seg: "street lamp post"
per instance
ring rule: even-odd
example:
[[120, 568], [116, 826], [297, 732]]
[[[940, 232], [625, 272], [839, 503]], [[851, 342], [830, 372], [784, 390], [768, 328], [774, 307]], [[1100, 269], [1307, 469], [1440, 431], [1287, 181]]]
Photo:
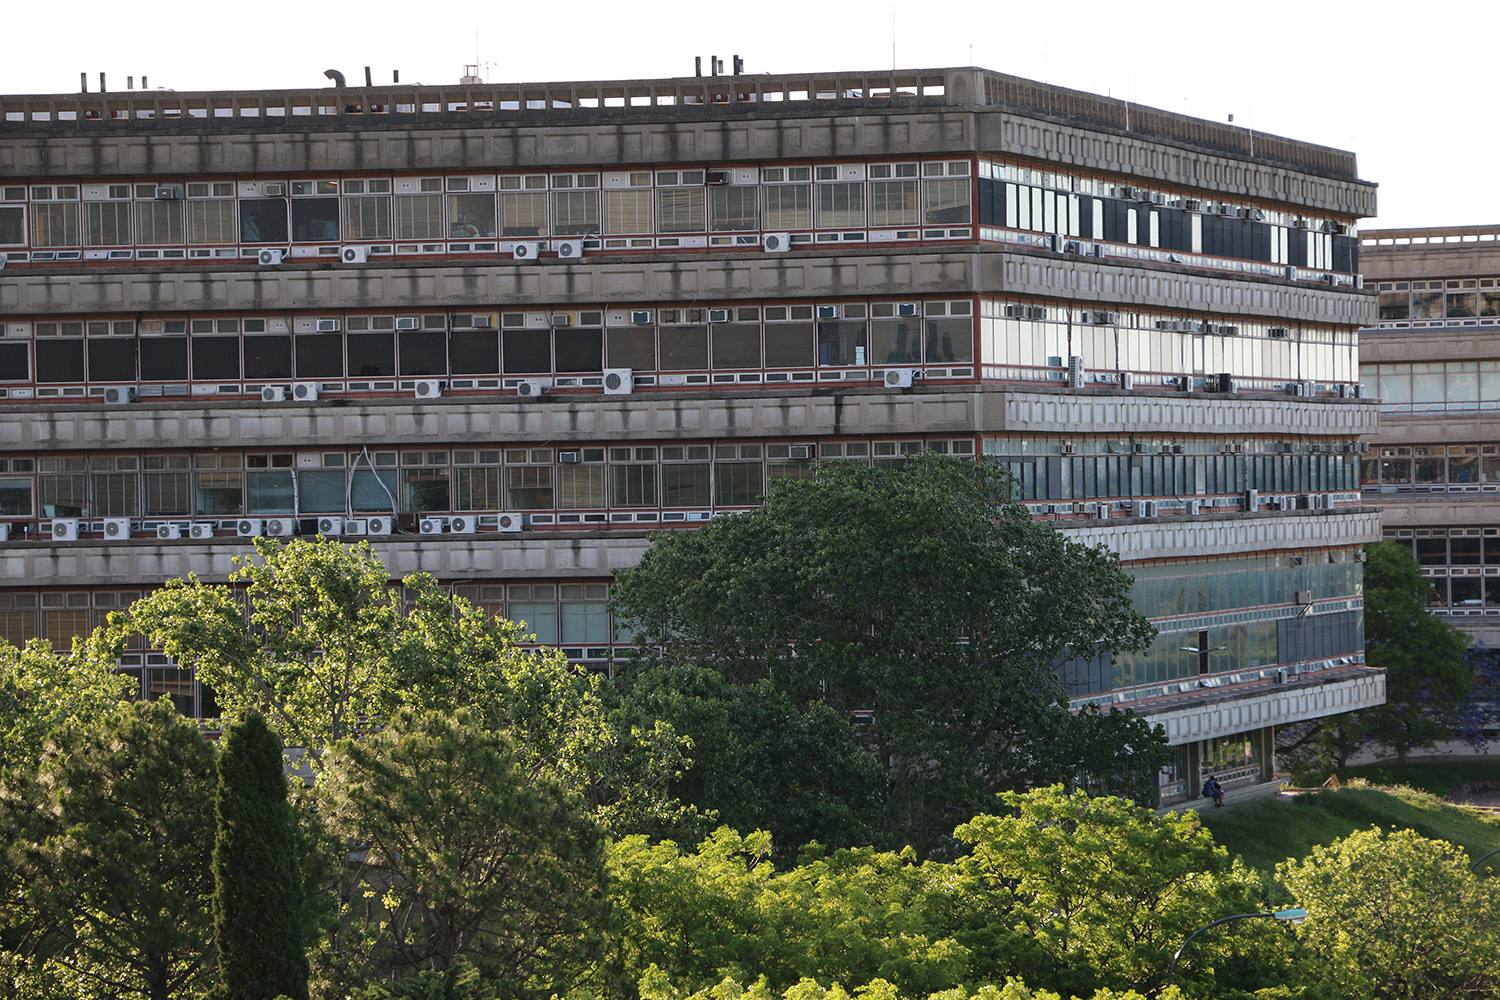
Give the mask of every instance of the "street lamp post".
[[1290, 908], [1276, 911], [1233, 915], [1216, 920], [1196, 930], [1186, 939], [1173, 956], [1163, 987], [1169, 986], [1179, 960], [1185, 950], [1198, 935], [1216, 926], [1233, 921], [1256, 918], [1272, 918], [1295, 925], [1300, 924], [1308, 915], [1306, 909], [1296, 908]]

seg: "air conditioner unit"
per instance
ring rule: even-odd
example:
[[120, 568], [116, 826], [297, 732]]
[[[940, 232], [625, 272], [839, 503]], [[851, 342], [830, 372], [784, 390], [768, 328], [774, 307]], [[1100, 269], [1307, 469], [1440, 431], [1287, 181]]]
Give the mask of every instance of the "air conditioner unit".
[[182, 188], [178, 185], [157, 185], [154, 190], [154, 196], [155, 200], [177, 200], [182, 198]]
[[334, 516], [323, 516], [318, 519], [318, 534], [329, 537], [338, 536], [344, 534], [344, 518]]
[[730, 316], [728, 308], [711, 308], [708, 312], [708, 320], [712, 323], [725, 323], [729, 321]]
[[762, 238], [762, 245], [766, 252], [776, 253], [787, 252], [791, 247], [790, 233], [765, 233]]
[[1130, 185], [1117, 185], [1116, 189], [1116, 193], [1119, 198], [1128, 199], [1135, 197], [1136, 189]]
[[918, 304], [914, 302], [903, 302], [896, 304], [896, 315], [899, 317], [915, 317], [918, 313]]
[[534, 398], [550, 392], [551, 386], [550, 380], [544, 379], [521, 380], [517, 385], [517, 394], [524, 398]]
[[103, 521], [103, 534], [106, 539], [128, 539], [131, 535], [131, 522], [129, 518], [110, 518]]
[[574, 259], [581, 258], [584, 254], [584, 240], [572, 240], [556, 241], [554, 247], [557, 257], [564, 259]]
[[533, 261], [540, 255], [541, 244], [537, 242], [518, 242], [513, 245], [511, 253], [513, 259], [520, 261]]
[[1065, 245], [1065, 238], [1057, 234], [1050, 234], [1048, 237], [1049, 248], [1055, 252], [1063, 252]]
[[444, 384], [441, 380], [417, 380], [413, 388], [414, 396], [419, 399], [434, 399], [442, 396]]
[[789, 458], [792, 460], [808, 460], [812, 458], [812, 446], [808, 445], [792, 445], [789, 449]]
[[136, 390], [132, 387], [109, 387], [104, 390], [103, 399], [106, 405], [124, 405], [136, 401]]
[[497, 520], [497, 529], [503, 533], [513, 533], [522, 531], [526, 524], [525, 515], [520, 513], [507, 513], [499, 513]]
[[1216, 385], [1216, 391], [1222, 393], [1232, 393], [1236, 391], [1233, 374], [1226, 372], [1222, 372], [1217, 374], [1215, 381]]
[[369, 255], [369, 247], [360, 245], [345, 245], [340, 248], [340, 261], [347, 264], [366, 263]]
[[821, 320], [828, 320], [840, 318], [840, 307], [837, 305], [819, 305], [817, 308], [817, 318]]
[[1107, 247], [1100, 243], [1093, 243], [1090, 248], [1090, 252], [1093, 257], [1099, 258], [1103, 258], [1107, 257], [1108, 253]]
[[189, 534], [192, 539], [201, 540], [206, 540], [214, 538], [215, 526], [213, 523], [194, 523], [189, 526]]
[[264, 525], [262, 519], [241, 519], [236, 522], [236, 533], [238, 537], [258, 537], [264, 533]]
[[1268, 329], [1268, 336], [1272, 339], [1284, 339], [1288, 338], [1289, 334], [1288, 328], [1282, 327], [1272, 327]]
[[366, 533], [371, 536], [387, 536], [392, 534], [394, 527], [394, 517], [387, 515], [373, 516], [365, 520]]
[[282, 182], [266, 182], [263, 188], [263, 195], [267, 197], [277, 197], [284, 196], [286, 192], [286, 185]]
[[1243, 497], [1244, 506], [1246, 511], [1255, 511], [1259, 509], [1260, 496], [1257, 490], [1252, 489], [1244, 492]]
[[162, 524], [157, 527], [156, 537], [160, 540], [176, 540], [182, 538], [182, 526], [177, 524]]
[[257, 256], [258, 262], [261, 266], [279, 266], [283, 261], [286, 255], [286, 251], [282, 249], [274, 249], [269, 248], [260, 250]]
[[445, 517], [423, 517], [419, 523], [419, 530], [421, 534], [426, 535], [442, 534], [448, 529], [449, 519]]
[[295, 531], [296, 519], [289, 517], [265, 519], [263, 523], [263, 532], [266, 536], [277, 537], [285, 537], [293, 535]]
[[316, 401], [319, 397], [320, 384], [315, 382], [298, 382], [292, 386], [292, 395], [295, 400], [305, 402]]
[[1202, 201], [1199, 199], [1187, 198], [1182, 201], [1182, 208], [1187, 211], [1194, 212], [1201, 212], [1202, 208]]
[[1133, 372], [1119, 372], [1119, 385], [1122, 390], [1133, 390], [1134, 376]]
[[1157, 516], [1158, 508], [1158, 502], [1153, 500], [1138, 501], [1135, 505], [1134, 511], [1137, 515], [1145, 517], [1153, 517]]
[[368, 534], [368, 523], [366, 519], [350, 518], [343, 519], [342, 534], [348, 536], [362, 536]]
[[1084, 356], [1073, 355], [1069, 357], [1067, 380], [1068, 386], [1072, 388], [1082, 388], [1086, 385], [1087, 379]]
[[79, 538], [81, 523], [79, 518], [53, 518], [50, 523], [50, 532], [54, 541], [75, 541]]
[[634, 384], [633, 369], [605, 369], [603, 376], [603, 386], [605, 395], [623, 395], [632, 393]]
[[340, 320], [336, 319], [317, 319], [315, 326], [316, 333], [333, 333], [340, 332], [342, 325]]
[[272, 403], [285, 401], [287, 397], [287, 391], [286, 387], [280, 386], [263, 386], [261, 392], [261, 396], [262, 402]]
[[560, 464], [579, 464], [581, 457], [579, 451], [562, 451], [558, 453], [558, 460]]
[[416, 317], [397, 317], [395, 326], [398, 331], [413, 331], [419, 329], [420, 323]]
[[653, 313], [649, 310], [635, 310], [630, 312], [630, 322], [635, 325], [650, 325], [653, 321]]
[[908, 368], [898, 368], [894, 369], [887, 369], [884, 374], [884, 383], [887, 387], [898, 388], [911, 387], [916, 376], [916, 369]]
[[452, 534], [474, 534], [477, 529], [478, 515], [473, 514], [453, 515], [448, 522], [448, 531]]
[[705, 184], [713, 186], [717, 186], [730, 184], [732, 179], [732, 174], [730, 170], [724, 169], [715, 169], [706, 171], [706, 177]]
[[574, 319], [573, 314], [565, 313], [558, 313], [556, 314], [550, 314], [548, 318], [551, 326], [555, 328], [562, 327], [569, 327], [573, 325]]

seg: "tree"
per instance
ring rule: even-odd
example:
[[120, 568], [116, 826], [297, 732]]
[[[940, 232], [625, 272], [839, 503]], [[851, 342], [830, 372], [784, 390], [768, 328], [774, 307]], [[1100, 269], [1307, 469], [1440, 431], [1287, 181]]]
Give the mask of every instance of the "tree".
[[1494, 997], [1500, 989], [1500, 908], [1490, 884], [1470, 871], [1466, 855], [1452, 844], [1422, 837], [1414, 831], [1371, 829], [1354, 833], [1330, 845], [1317, 847], [1305, 858], [1278, 864], [1276, 875], [1310, 916], [1298, 933], [1319, 958], [1310, 970], [1327, 982], [1333, 994], [1344, 998]]
[[212, 860], [214, 879], [214, 931], [220, 980], [227, 1000], [270, 1000], [282, 996], [294, 1000], [307, 1000], [309, 968], [303, 945], [303, 900], [293, 816], [287, 798], [287, 782], [280, 743], [259, 714], [252, 714], [227, 728], [219, 766], [215, 804], [216, 836]]
[[306, 749], [314, 771], [322, 768], [322, 751], [328, 744], [376, 727], [403, 708], [440, 711], [471, 710], [475, 723], [510, 735], [523, 769], [578, 790], [601, 820], [620, 830], [673, 821], [679, 809], [667, 796], [668, 783], [684, 762], [682, 741], [666, 727], [648, 722], [634, 729], [615, 728], [599, 694], [600, 679], [573, 669], [558, 652], [521, 649], [519, 626], [491, 618], [425, 574], [410, 574], [397, 589], [367, 542], [351, 548], [321, 537], [317, 542], [256, 539], [256, 558], [243, 561], [226, 586], [204, 584], [195, 577], [173, 582], [111, 617], [98, 642], [116, 656], [132, 634], [140, 633], [211, 687], [230, 716], [259, 711], [288, 746]]
[[0, 640], [0, 773], [18, 767], [31, 774], [49, 739], [65, 728], [98, 725], [127, 693], [131, 678], [116, 671], [114, 656], [102, 655], [97, 643], [81, 639], [68, 654], [54, 651], [46, 640], [33, 639], [22, 650]]
[[[981, 809], [993, 792], [1073, 777], [1079, 762], [1057, 734], [1073, 724], [1056, 668], [1074, 657], [1145, 647], [1155, 629], [1130, 606], [1129, 581], [1113, 553], [1072, 543], [1004, 499], [1004, 485], [985, 465], [917, 454], [901, 470], [836, 464], [808, 480], [778, 480], [761, 510], [714, 520], [695, 532], [662, 532], [637, 568], [619, 574], [614, 595], [619, 616], [634, 623], [648, 667], [677, 659], [712, 667], [734, 685], [770, 684], [798, 706], [820, 701], [846, 718], [873, 712], [860, 741], [887, 771], [887, 795], [872, 823], [886, 841], [932, 848], [959, 822]], [[1163, 740], [1138, 720], [1122, 743], [1125, 766], [1151, 772], [1165, 760]]]
[[555, 784], [525, 777], [506, 738], [473, 725], [466, 711], [449, 716], [403, 710], [380, 733], [335, 744], [318, 790], [319, 806], [331, 831], [357, 848], [359, 860], [348, 876], [354, 885], [345, 919], [370, 975], [400, 980], [426, 972], [444, 974], [460, 965], [472, 966], [500, 995], [511, 999], [560, 995], [583, 979], [600, 953], [608, 912], [603, 897], [603, 839], [577, 799]]
[[51, 963], [86, 990], [113, 997], [138, 996], [158, 1000], [190, 995], [212, 978], [214, 952], [210, 915], [212, 888], [208, 831], [213, 824], [214, 750], [193, 725], [179, 717], [170, 702], [123, 703], [95, 727], [69, 727], [55, 734], [33, 775], [9, 774], [0, 790], [0, 829], [7, 844], [6, 869], [19, 890], [5, 902], [3, 938], [9, 951], [31, 960]]

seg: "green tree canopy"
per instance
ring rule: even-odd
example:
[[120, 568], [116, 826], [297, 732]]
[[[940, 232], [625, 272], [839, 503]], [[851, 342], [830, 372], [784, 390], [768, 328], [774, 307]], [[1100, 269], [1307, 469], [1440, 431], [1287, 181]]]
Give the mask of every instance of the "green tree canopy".
[[303, 944], [305, 911], [293, 816], [289, 803], [281, 743], [257, 713], [227, 727], [220, 756], [215, 804], [216, 835], [212, 860], [215, 885], [214, 926], [220, 980], [227, 1000], [308, 1000], [309, 965]]
[[0, 831], [4, 834], [7, 883], [14, 888], [5, 901], [0, 939], [13, 954], [55, 967], [84, 994], [164, 1000], [192, 994], [212, 980], [214, 953], [210, 912], [213, 885], [211, 871], [215, 751], [192, 724], [182, 719], [169, 701], [120, 704], [96, 726], [67, 727], [54, 735], [33, 775], [9, 775], [0, 789]]
[[83, 638], [68, 653], [55, 652], [46, 640], [34, 639], [21, 650], [0, 640], [0, 773], [16, 767], [31, 775], [48, 740], [65, 729], [97, 725], [115, 709], [130, 687], [131, 678], [115, 670], [115, 656], [90, 639]]
[[346, 941], [366, 975], [397, 980], [427, 972], [443, 974], [461, 964], [472, 966], [499, 994], [511, 1000], [562, 994], [585, 979], [600, 954], [608, 922], [603, 893], [603, 838], [579, 801], [556, 784], [525, 776], [506, 738], [473, 725], [466, 711], [451, 716], [403, 710], [380, 733], [335, 744], [317, 792], [320, 810], [331, 831], [357, 848], [358, 864], [348, 873]]
[[1309, 979], [1324, 981], [1332, 994], [1350, 1000], [1410, 998], [1490, 998], [1500, 994], [1500, 907], [1491, 880], [1478, 878], [1470, 869], [1465, 852], [1451, 844], [1422, 837], [1414, 831], [1371, 829], [1354, 833], [1326, 847], [1316, 847], [1303, 861], [1289, 860], [1277, 866], [1277, 875], [1309, 915], [1299, 934], [1319, 959], [1309, 969]]
[[[1144, 647], [1155, 631], [1130, 605], [1130, 580], [1109, 551], [1072, 543], [1013, 503], [1003, 503], [1003, 484], [981, 464], [918, 454], [899, 469], [834, 464], [810, 479], [776, 482], [763, 509], [714, 520], [695, 532], [660, 532], [638, 567], [620, 574], [614, 594], [619, 616], [633, 623], [647, 656], [646, 669], [671, 660], [710, 666], [734, 685], [770, 684], [798, 705], [821, 701], [846, 718], [869, 712], [859, 740], [888, 773], [884, 801], [869, 821], [888, 843], [932, 847], [959, 822], [983, 809], [993, 792], [1075, 777], [1082, 763], [1075, 748], [1090, 741], [1066, 735], [1093, 726], [1099, 716], [1070, 716], [1056, 668], [1073, 657]], [[1138, 721], [1108, 758], [1109, 766], [1137, 775], [1154, 771], [1165, 754], [1160, 739]]]

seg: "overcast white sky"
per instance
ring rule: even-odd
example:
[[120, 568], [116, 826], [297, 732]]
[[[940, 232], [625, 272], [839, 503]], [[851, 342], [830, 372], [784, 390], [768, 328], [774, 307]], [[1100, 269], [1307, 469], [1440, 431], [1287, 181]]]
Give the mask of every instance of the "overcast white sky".
[[1500, 223], [1500, 186], [1483, 183], [1500, 134], [1489, 124], [1500, 5], [1452, 0], [1347, 2], [1263, 0], [1243, 5], [1205, 0], [1070, 0], [1066, 2], [808, 2], [804, 0], [544, 0], [530, 4], [353, 0], [320, 3], [80, 0], [57, 4], [0, 0], [9, 46], [0, 66], [0, 93], [72, 93], [87, 70], [92, 91], [102, 70], [111, 90], [124, 89], [128, 75], [177, 90], [302, 88], [326, 85], [324, 69], [339, 68], [354, 85], [368, 64], [379, 83], [398, 68], [403, 82], [454, 83], [476, 56], [487, 81], [592, 80], [691, 75], [694, 55], [741, 56], [750, 74], [879, 69], [900, 67], [979, 66], [1218, 121], [1233, 113], [1239, 126], [1355, 151], [1362, 178], [1379, 183], [1379, 218], [1362, 223], [1367, 228]]

